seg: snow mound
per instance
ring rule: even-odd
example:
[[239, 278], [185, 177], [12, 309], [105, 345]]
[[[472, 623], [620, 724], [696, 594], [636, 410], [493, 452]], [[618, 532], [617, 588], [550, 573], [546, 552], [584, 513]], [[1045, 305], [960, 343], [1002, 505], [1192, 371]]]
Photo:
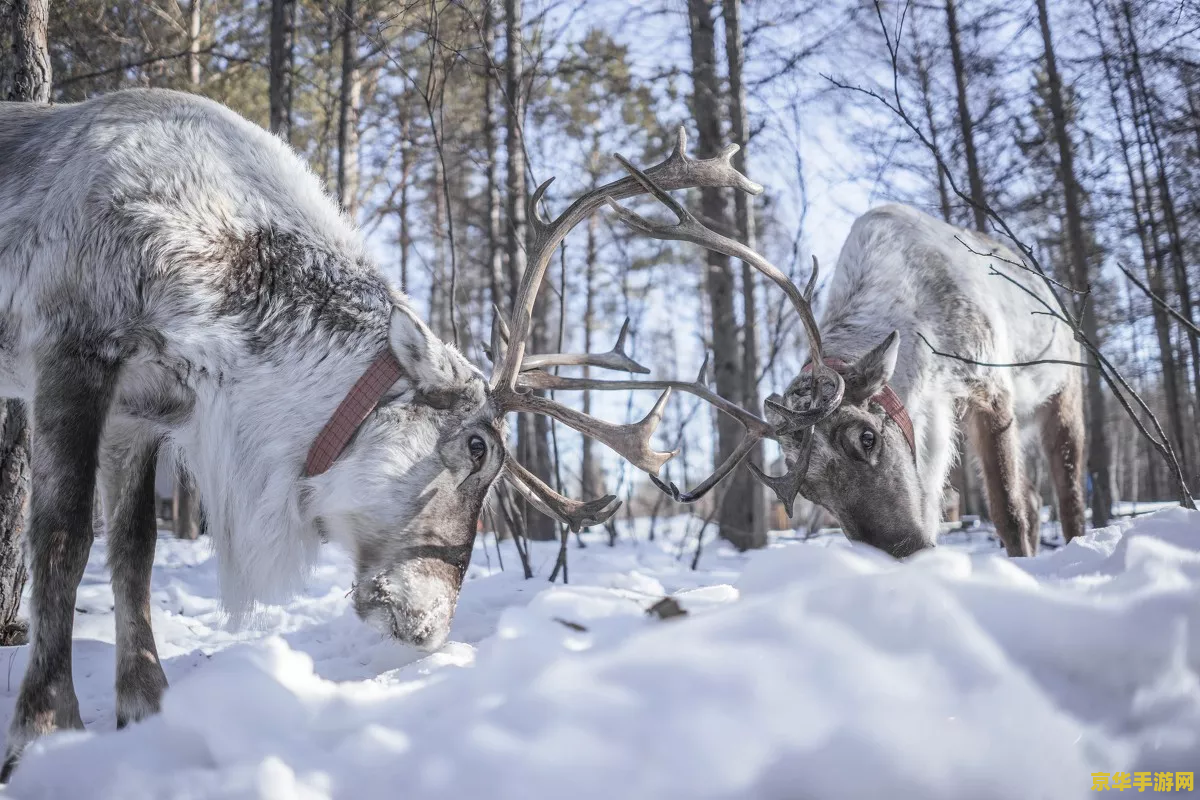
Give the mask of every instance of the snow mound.
[[[661, 541], [592, 546], [571, 553], [571, 585], [547, 587], [542, 577], [528, 582], [510, 570], [467, 582], [452, 644], [425, 658], [368, 635], [333, 589], [348, 572], [331, 566], [327, 582], [273, 621], [288, 632], [240, 642], [212, 634], [167, 667], [173, 684], [160, 715], [125, 730], [58, 734], [32, 745], [7, 791], [19, 798], [523, 798], [1068, 798], [1092, 796], [1092, 772], [1200, 771], [1200, 513], [1174, 509], [1096, 532], [1033, 560], [941, 547], [901, 563], [840, 540], [825, 546], [786, 542], [744, 558], [717, 551], [705, 556], [716, 568], [691, 573]], [[211, 569], [201, 560], [171, 578], [174, 632], [189, 613], [208, 615]], [[670, 591], [689, 615], [660, 621], [643, 610]], [[179, 633], [173, 648], [186, 653], [188, 637]], [[156, 601], [167, 590], [156, 576]]]

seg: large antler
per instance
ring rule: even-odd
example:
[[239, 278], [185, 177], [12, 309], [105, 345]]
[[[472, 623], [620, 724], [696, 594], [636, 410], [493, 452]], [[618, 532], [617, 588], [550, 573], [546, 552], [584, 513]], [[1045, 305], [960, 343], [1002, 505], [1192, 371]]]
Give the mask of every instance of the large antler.
[[[523, 411], [547, 415], [604, 444], [647, 473], [659, 487], [681, 502], [694, 502], [705, 495], [740, 464], [759, 441], [814, 425], [840, 403], [844, 387], [840, 375], [826, 367], [821, 357], [820, 336], [808, 302], [816, 276], [803, 294], [783, 273], [751, 249], [706, 228], [668, 194], [668, 190], [701, 187], [733, 187], [755, 195], [763, 189], [732, 167], [731, 158], [738, 148], [732, 144], [715, 158], [695, 160], [686, 157], [686, 135], [681, 127], [674, 152], [664, 162], [643, 172], [618, 155], [630, 176], [585, 193], [552, 222], [541, 217], [536, 209], [553, 178], [537, 188], [529, 205], [533, 235], [528, 264], [514, 304], [511, 332], [498, 315], [493, 328], [491, 355], [497, 365], [490, 386], [499, 412]], [[739, 258], [783, 288], [801, 316], [814, 357], [813, 401], [799, 412], [768, 400], [769, 407], [784, 420], [778, 428], [711, 391], [705, 384], [704, 367], [696, 381], [644, 380], [604, 380], [561, 377], [542, 371], [543, 367], [581, 365], [644, 374], [650, 372], [624, 353], [628, 319], [611, 351], [599, 354], [524, 354], [537, 292], [553, 254], [569, 232], [603, 204], [609, 204], [626, 224], [655, 238], [687, 241]], [[697, 396], [737, 420], [747, 432], [734, 452], [695, 489], [685, 492], [656, 478], [660, 467], [676, 453], [655, 451], [649, 444], [673, 389]], [[530, 390], [585, 389], [612, 390], [655, 389], [663, 392], [648, 415], [637, 423], [618, 425], [598, 420]], [[619, 507], [610, 496], [583, 504], [563, 497], [511, 460], [507, 476], [514, 487], [537, 507], [575, 528], [606, 521]], [[657, 225], [616, 204], [616, 200], [644, 193], [651, 193], [675, 213], [679, 221], [673, 225]], [[755, 470], [756, 475], [774, 489], [789, 508], [800, 480], [790, 473], [779, 480]], [[780, 481], [791, 481], [796, 490], [781, 490]]]
[[[654, 238], [689, 242], [741, 260], [770, 279], [785, 292], [800, 317], [808, 339], [812, 364], [812, 390], [805, 409], [793, 410], [771, 397], [766, 404], [783, 422], [773, 429], [766, 422], [759, 426], [748, 420], [749, 413], [729, 414], [741, 423], [745, 431], [742, 441], [713, 474], [692, 491], [682, 492], [673, 484], [664, 484], [652, 475], [655, 483], [679, 502], [693, 502], [701, 498], [744, 460], [761, 438], [774, 438], [812, 427], [838, 407], [843, 397], [845, 387], [843, 377], [824, 363], [819, 329], [810, 306], [811, 296], [816, 283], [819, 266], [814, 256], [812, 274], [804, 293], [780, 270], [758, 253], [741, 243], [717, 233], [703, 224], [654, 180], [618, 154], [618, 159], [634, 179], [676, 215], [677, 221], [671, 224], [654, 223], [611, 200], [609, 205], [627, 225]], [[780, 478], [769, 476], [751, 463], [754, 474], [773, 490], [784, 504], [789, 514], [807, 466], [807, 455], [811, 446], [810, 435], [805, 458]]]

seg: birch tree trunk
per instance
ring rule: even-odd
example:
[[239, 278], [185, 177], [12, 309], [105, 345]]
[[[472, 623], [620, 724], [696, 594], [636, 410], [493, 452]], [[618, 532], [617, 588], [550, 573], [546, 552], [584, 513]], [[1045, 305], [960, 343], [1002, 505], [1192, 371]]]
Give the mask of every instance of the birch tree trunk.
[[[731, 140], [741, 148], [733, 157], [733, 165], [747, 175], [746, 158], [750, 132], [744, 78], [744, 37], [741, 19], [741, 0], [722, 0], [729, 81], [729, 114], [731, 122]], [[743, 310], [742, 348], [742, 406], [756, 411], [760, 409], [758, 385], [759, 361], [755, 271], [743, 262], [741, 271]], [[738, 499], [735, 505], [742, 506], [741, 519], [729, 518], [730, 525], [744, 523], [746, 547], [764, 547], [767, 542], [767, 507], [763, 487], [746, 468], [741, 468], [730, 477], [727, 495]], [[752, 249], [756, 247], [755, 224], [751, 197], [743, 192], [734, 192], [735, 210], [738, 233], [742, 241]], [[764, 449], [760, 442], [750, 453], [748, 460], [759, 467], [763, 465]]]
[[190, 87], [195, 91], [201, 82], [201, 74], [199, 56], [201, 32], [201, 12], [202, 0], [191, 0], [188, 7], [188, 50], [187, 63]]
[[272, 132], [290, 142], [292, 106], [292, 87], [294, 64], [294, 40], [296, 0], [272, 0], [271, 9], [269, 55], [269, 125]]
[[403, 293], [409, 294], [409, 261], [411, 242], [409, 206], [409, 184], [411, 177], [412, 165], [411, 124], [408, 106], [403, 104], [399, 110], [400, 120], [401, 152], [401, 181], [398, 208], [398, 244], [400, 259], [400, 288]]
[[976, 229], [981, 232], [986, 232], [985, 193], [977, 155], [973, 126], [967, 94], [966, 72], [961, 50], [960, 33], [954, 0], [946, 0], [947, 26], [956, 86], [958, 117], [963, 139], [963, 146], [967, 164], [969, 188], [971, 194], [973, 217]]
[[[595, 277], [598, 264], [598, 216], [594, 214], [587, 219], [585, 254], [585, 307], [583, 320], [584, 352], [592, 352], [592, 338], [595, 322]], [[595, 453], [595, 444], [591, 438], [584, 436], [582, 440], [581, 479], [581, 496], [588, 498], [600, 497], [604, 492], [601, 471]], [[598, 183], [599, 177], [597, 168], [600, 154], [598, 136], [594, 136], [589, 164], [593, 189]], [[583, 391], [582, 412], [591, 415], [591, 391]], [[583, 366], [584, 379], [591, 378], [591, 367]]]
[[482, 37], [484, 69], [483, 91], [484, 107], [483, 129], [486, 157], [487, 207], [487, 256], [489, 289], [493, 306], [503, 314], [508, 314], [507, 294], [505, 287], [501, 225], [501, 196], [499, 174], [499, 125], [496, 93], [498, 76], [494, 67], [496, 57], [495, 48], [495, 17], [494, 0], [484, 0]]
[[[1077, 290], [1087, 290], [1090, 282], [1079, 189], [1074, 167], [1074, 159], [1063, 102], [1061, 81], [1056, 62], [1046, 0], [1037, 0], [1038, 15], [1044, 47], [1050, 110], [1059, 157], [1060, 178], [1062, 182], [1067, 234], [1067, 246], [1072, 279]], [[1092, 369], [1087, 370], [1088, 426], [1088, 471], [1092, 484], [1092, 526], [1099, 527], [1106, 526], [1111, 516], [1110, 456], [1104, 407], [1105, 403], [1098, 363], [1093, 355], [1088, 354]], [[1084, 334], [1094, 345], [1100, 341], [1093, 302], [1083, 303], [1082, 329]]]
[[[691, 106], [698, 129], [697, 156], [703, 158], [718, 154], [722, 144], [721, 127], [722, 93], [717, 74], [714, 19], [712, 0], [688, 0], [693, 87]], [[734, 280], [729, 258], [709, 250], [706, 254], [706, 287], [712, 314], [713, 373], [718, 393], [726, 397], [741, 397], [744, 391], [744, 376], [741, 368], [744, 355], [738, 341], [738, 332], [734, 309]], [[753, 517], [746, 498], [733, 494], [732, 484], [721, 496], [718, 517], [720, 535], [740, 549], [764, 546], [766, 537], [756, 538]], [[718, 230], [730, 228], [726, 198], [720, 189], [701, 189], [701, 212]], [[742, 435], [741, 426], [725, 415], [718, 415], [718, 446], [715, 462], [723, 462], [738, 445]]]
[[[523, 132], [525, 116], [525, 101], [522, 22], [523, 0], [505, 0], [506, 73], [505, 77], [506, 111], [506, 176], [508, 225], [506, 236], [510, 309], [522, 275], [526, 269], [527, 225], [527, 179]], [[548, 430], [544, 417], [520, 414], [518, 418], [517, 454], [522, 463], [544, 481], [553, 485], [548, 466]], [[556, 540], [556, 526], [552, 520], [528, 506], [521, 500], [527, 538], [543, 541]], [[532, 336], [535, 347], [542, 328], [539, 320], [544, 302], [535, 306]]]
[[341, 24], [342, 66], [339, 101], [337, 179], [337, 199], [345, 212], [352, 220], [357, 216], [358, 175], [358, 115], [361, 98], [361, 82], [358, 57], [357, 0], [344, 0]]

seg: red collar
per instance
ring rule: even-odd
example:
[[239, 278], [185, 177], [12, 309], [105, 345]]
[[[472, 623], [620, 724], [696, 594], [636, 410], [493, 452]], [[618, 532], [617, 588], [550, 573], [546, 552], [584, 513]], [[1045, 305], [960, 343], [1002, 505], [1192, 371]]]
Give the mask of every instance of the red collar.
[[[881, 406], [889, 418], [899, 426], [915, 459], [916, 454], [913, 424], [907, 411], [899, 397], [889, 385], [885, 384], [880, 391], [870, 399]], [[844, 372], [850, 365], [838, 358], [823, 358], [824, 363], [840, 373]], [[803, 366], [802, 371], [809, 371], [811, 367], [811, 361]]]
[[325, 472], [341, 454], [362, 423], [403, 373], [402, 367], [388, 347], [377, 356], [339, 405], [315, 440], [309, 451], [304, 470], [305, 477], [311, 477]]

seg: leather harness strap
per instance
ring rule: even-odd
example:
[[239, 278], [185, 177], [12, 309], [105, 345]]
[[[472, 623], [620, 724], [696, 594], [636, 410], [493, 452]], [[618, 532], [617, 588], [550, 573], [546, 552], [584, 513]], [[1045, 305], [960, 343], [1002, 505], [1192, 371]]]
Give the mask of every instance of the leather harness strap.
[[403, 374], [403, 369], [389, 348], [385, 348], [376, 358], [353, 386], [334, 412], [311, 446], [305, 466], [304, 476], [311, 477], [325, 472], [341, 454], [357, 430], [392, 386]]
[[[914, 457], [916, 456], [914, 428], [912, 421], [904, 405], [897, 394], [888, 384], [884, 384], [883, 388], [870, 399], [881, 406], [887, 415], [901, 430], [907, 442]], [[824, 363], [839, 373], [843, 373], [850, 365], [838, 358], [823, 358]], [[807, 361], [801, 371], [811, 371], [811, 363]]]

